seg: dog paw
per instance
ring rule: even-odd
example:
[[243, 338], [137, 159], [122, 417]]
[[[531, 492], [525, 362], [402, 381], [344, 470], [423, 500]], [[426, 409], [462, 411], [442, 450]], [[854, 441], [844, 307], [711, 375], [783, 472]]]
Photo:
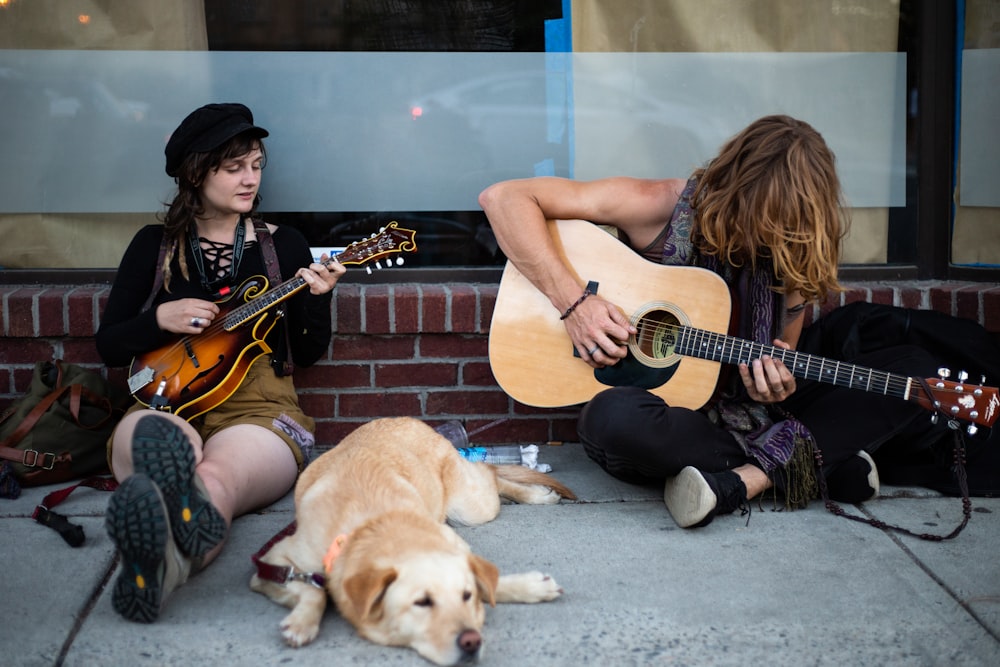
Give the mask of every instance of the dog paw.
[[528, 494], [528, 498], [525, 502], [525, 504], [543, 505], [548, 504], [556, 504], [560, 502], [561, 496], [555, 491], [548, 487], [540, 485], [531, 485]]
[[282, 621], [281, 628], [281, 634], [286, 644], [291, 647], [296, 648], [306, 645], [313, 641], [318, 634], [319, 627], [318, 623], [314, 623], [302, 622], [298, 619], [292, 619], [293, 614]]
[[562, 594], [563, 590], [551, 576], [537, 571], [500, 576], [496, 594], [497, 602], [537, 603], [554, 600]]

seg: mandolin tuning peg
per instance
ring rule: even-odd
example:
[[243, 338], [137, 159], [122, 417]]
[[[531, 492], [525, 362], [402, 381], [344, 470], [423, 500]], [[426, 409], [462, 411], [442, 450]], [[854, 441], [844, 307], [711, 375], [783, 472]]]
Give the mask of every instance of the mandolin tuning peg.
[[967, 434], [970, 436], [975, 436], [978, 431], [978, 427], [974, 424], [969, 424], [966, 429]]
[[936, 425], [938, 422], [938, 414], [935, 412], [931, 414], [930, 419], [931, 423]]
[[967, 380], [969, 376], [967, 372], [963, 370], [958, 373], [957, 377], [959, 382], [963, 383]]
[[[403, 257], [399, 257], [398, 259], [397, 257], [396, 264], [398, 266], [402, 266], [404, 263], [404, 259]], [[985, 377], [984, 380], [985, 382]]]
[[937, 371], [938, 376], [943, 379], [948, 379], [951, 375], [951, 370], [945, 367], [940, 367]]
[[375, 266], [376, 264], [376, 268], [381, 270], [382, 269], [382, 265], [380, 261], [376, 261]]
[[371, 268], [370, 266], [366, 266], [365, 269], [367, 273], [367, 274], [371, 275], [373, 273]]

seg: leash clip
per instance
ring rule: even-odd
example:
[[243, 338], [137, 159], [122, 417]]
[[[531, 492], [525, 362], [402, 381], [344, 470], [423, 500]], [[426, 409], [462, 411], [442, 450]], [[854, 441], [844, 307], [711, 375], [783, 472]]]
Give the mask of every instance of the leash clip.
[[291, 581], [300, 581], [314, 586], [321, 589], [325, 588], [325, 578], [322, 574], [316, 573], [299, 572], [293, 567], [289, 567], [284, 580], [283, 585]]

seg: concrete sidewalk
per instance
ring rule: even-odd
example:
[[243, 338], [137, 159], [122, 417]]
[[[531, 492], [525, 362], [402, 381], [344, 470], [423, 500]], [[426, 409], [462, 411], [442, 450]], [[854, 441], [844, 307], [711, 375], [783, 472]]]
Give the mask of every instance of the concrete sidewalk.
[[[483, 666], [747, 665], [999, 665], [1000, 655], [1000, 499], [974, 499], [970, 526], [955, 540], [937, 544], [890, 533], [832, 515], [818, 502], [799, 512], [775, 512], [755, 506], [751, 519], [727, 515], [704, 529], [679, 530], [665, 510], [659, 491], [620, 484], [587, 459], [578, 445], [541, 448], [539, 460], [553, 466], [552, 474], [575, 490], [582, 501], [554, 506], [504, 506], [497, 520], [484, 526], [458, 529], [476, 551], [507, 572], [539, 569], [550, 573], [566, 591], [560, 600], [540, 605], [501, 605], [487, 612]], [[296, 650], [283, 645], [277, 626], [287, 611], [249, 589], [251, 555], [294, 518], [291, 495], [263, 512], [238, 519], [221, 559], [174, 594], [155, 625], [132, 624], [121, 619], [111, 609], [110, 592], [118, 564], [102, 523], [108, 494], [80, 488], [57, 510], [83, 525], [88, 539], [80, 549], [69, 548], [56, 533], [30, 520], [32, 509], [51, 488], [26, 489], [18, 500], [0, 500], [0, 556], [4, 565], [0, 581], [0, 665], [430, 665], [410, 650], [375, 646], [357, 637], [330, 607], [314, 644]], [[844, 509], [923, 532], [946, 534], [961, 520], [961, 501], [918, 490], [892, 488], [877, 501]]]

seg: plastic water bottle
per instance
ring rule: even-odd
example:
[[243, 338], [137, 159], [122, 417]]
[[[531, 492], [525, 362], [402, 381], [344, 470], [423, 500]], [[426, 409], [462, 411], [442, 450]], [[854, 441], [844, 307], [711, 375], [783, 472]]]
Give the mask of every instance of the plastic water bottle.
[[551, 466], [538, 462], [538, 445], [507, 445], [485, 446], [470, 446], [467, 434], [463, 425], [460, 421], [452, 420], [435, 428], [436, 431], [448, 439], [456, 448], [463, 457], [474, 462], [482, 462], [495, 465], [520, 465], [542, 472], [551, 472]]
[[475, 462], [482, 462], [497, 465], [524, 465], [524, 459], [521, 446], [515, 445], [501, 445], [499, 446], [474, 446], [458, 448], [459, 453], [468, 460]]

